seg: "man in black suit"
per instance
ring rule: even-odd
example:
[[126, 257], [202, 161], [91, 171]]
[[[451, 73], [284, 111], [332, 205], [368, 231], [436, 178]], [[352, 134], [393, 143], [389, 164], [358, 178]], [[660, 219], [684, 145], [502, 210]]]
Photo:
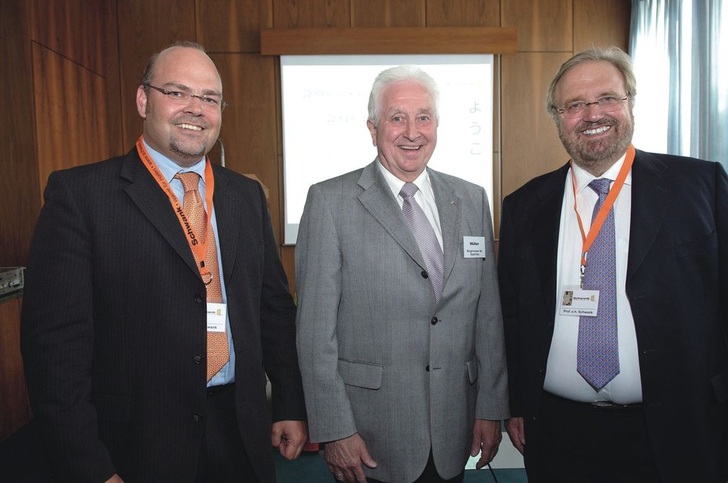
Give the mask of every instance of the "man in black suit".
[[[632, 146], [636, 84], [629, 57], [617, 48], [579, 53], [563, 64], [548, 90], [547, 105], [571, 161], [556, 171], [537, 177], [503, 200], [499, 250], [499, 275], [506, 336], [512, 419], [505, 424], [512, 441], [524, 455], [529, 482], [725, 482], [728, 478], [728, 179], [722, 165], [690, 158], [642, 152]], [[611, 283], [587, 284], [589, 271], [609, 264], [596, 262], [596, 245], [611, 249]], [[597, 205], [599, 178], [607, 178], [599, 215], [592, 224], [593, 206]], [[599, 351], [600, 357], [590, 363], [600, 368], [601, 380], [590, 377], [586, 362]], [[587, 332], [599, 333], [598, 346], [589, 346]], [[610, 318], [611, 322], [602, 333], [596, 321]], [[602, 362], [614, 363], [611, 371], [601, 372]]]
[[[224, 104], [221, 79], [214, 64], [197, 43], [178, 43], [151, 57], [136, 97], [137, 110], [144, 120], [143, 134], [128, 155], [51, 174], [43, 207], [31, 246], [22, 311], [22, 347], [31, 402], [57, 481], [200, 482], [275, 481], [271, 441], [285, 458], [297, 458], [307, 438], [302, 388], [295, 343], [295, 308], [279, 258], [263, 190], [257, 182], [210, 163], [205, 157], [218, 138]], [[207, 220], [201, 231], [189, 223], [188, 196], [177, 173], [197, 172], [199, 200], [204, 200]], [[207, 339], [214, 331], [225, 349], [208, 357]], [[209, 294], [215, 276], [223, 299], [212, 304]], [[266, 395], [266, 373], [272, 384], [272, 427]], [[199, 252], [200, 245], [218, 250]], [[221, 366], [210, 369], [219, 357]]]

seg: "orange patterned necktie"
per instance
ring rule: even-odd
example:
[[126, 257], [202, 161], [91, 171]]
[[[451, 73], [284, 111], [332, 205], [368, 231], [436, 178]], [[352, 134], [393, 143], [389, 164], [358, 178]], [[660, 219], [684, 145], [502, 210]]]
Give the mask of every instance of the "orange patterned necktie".
[[[183, 208], [196, 235], [205, 235], [206, 243], [206, 253], [204, 263], [205, 270], [201, 270], [201, 274], [206, 284], [207, 292], [207, 302], [216, 303], [223, 303], [215, 237], [212, 227], [207, 231], [206, 226], [206, 215], [203, 203], [198, 190], [200, 176], [193, 172], [177, 173], [176, 177], [183, 183], [184, 191]], [[227, 332], [215, 332], [207, 331], [207, 382], [229, 361], [229, 352]]]

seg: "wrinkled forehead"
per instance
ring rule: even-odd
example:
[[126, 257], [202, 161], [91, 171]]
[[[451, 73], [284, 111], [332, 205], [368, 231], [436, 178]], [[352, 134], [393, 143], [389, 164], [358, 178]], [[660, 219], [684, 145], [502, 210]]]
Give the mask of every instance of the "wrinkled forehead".
[[405, 80], [392, 83], [386, 86], [382, 94], [382, 107], [385, 112], [390, 109], [403, 105], [415, 106], [421, 110], [427, 110], [434, 111], [435, 107], [435, 103], [432, 95], [425, 86], [417, 82], [409, 80]]

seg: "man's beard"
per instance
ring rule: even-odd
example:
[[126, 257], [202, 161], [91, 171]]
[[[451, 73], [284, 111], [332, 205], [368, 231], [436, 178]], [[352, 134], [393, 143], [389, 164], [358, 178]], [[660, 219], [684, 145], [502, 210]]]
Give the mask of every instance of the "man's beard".
[[170, 142], [170, 150], [182, 158], [193, 160], [198, 160], [204, 156], [207, 152], [206, 144], [202, 143], [198, 149], [189, 148], [183, 147], [177, 140], [173, 139]]
[[[568, 133], [564, 132], [562, 126], [558, 126], [559, 136], [566, 150], [576, 164], [596, 176], [603, 174], [610, 167], [625, 153], [632, 140], [634, 129], [633, 117], [630, 122], [620, 122], [606, 119], [596, 123], [584, 123]], [[605, 125], [609, 125], [616, 135], [607, 138], [591, 141], [575, 134], [587, 129], [594, 129]]]

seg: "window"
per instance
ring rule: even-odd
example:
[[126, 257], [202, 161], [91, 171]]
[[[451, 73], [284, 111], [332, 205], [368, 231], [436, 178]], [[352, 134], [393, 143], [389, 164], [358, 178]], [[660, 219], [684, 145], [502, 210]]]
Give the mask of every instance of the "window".
[[728, 66], [718, 58], [728, 52], [728, 7], [721, 0], [633, 0], [630, 49], [637, 79], [637, 94], [635, 108], [635, 146], [644, 150], [691, 156], [720, 162], [728, 168]]

